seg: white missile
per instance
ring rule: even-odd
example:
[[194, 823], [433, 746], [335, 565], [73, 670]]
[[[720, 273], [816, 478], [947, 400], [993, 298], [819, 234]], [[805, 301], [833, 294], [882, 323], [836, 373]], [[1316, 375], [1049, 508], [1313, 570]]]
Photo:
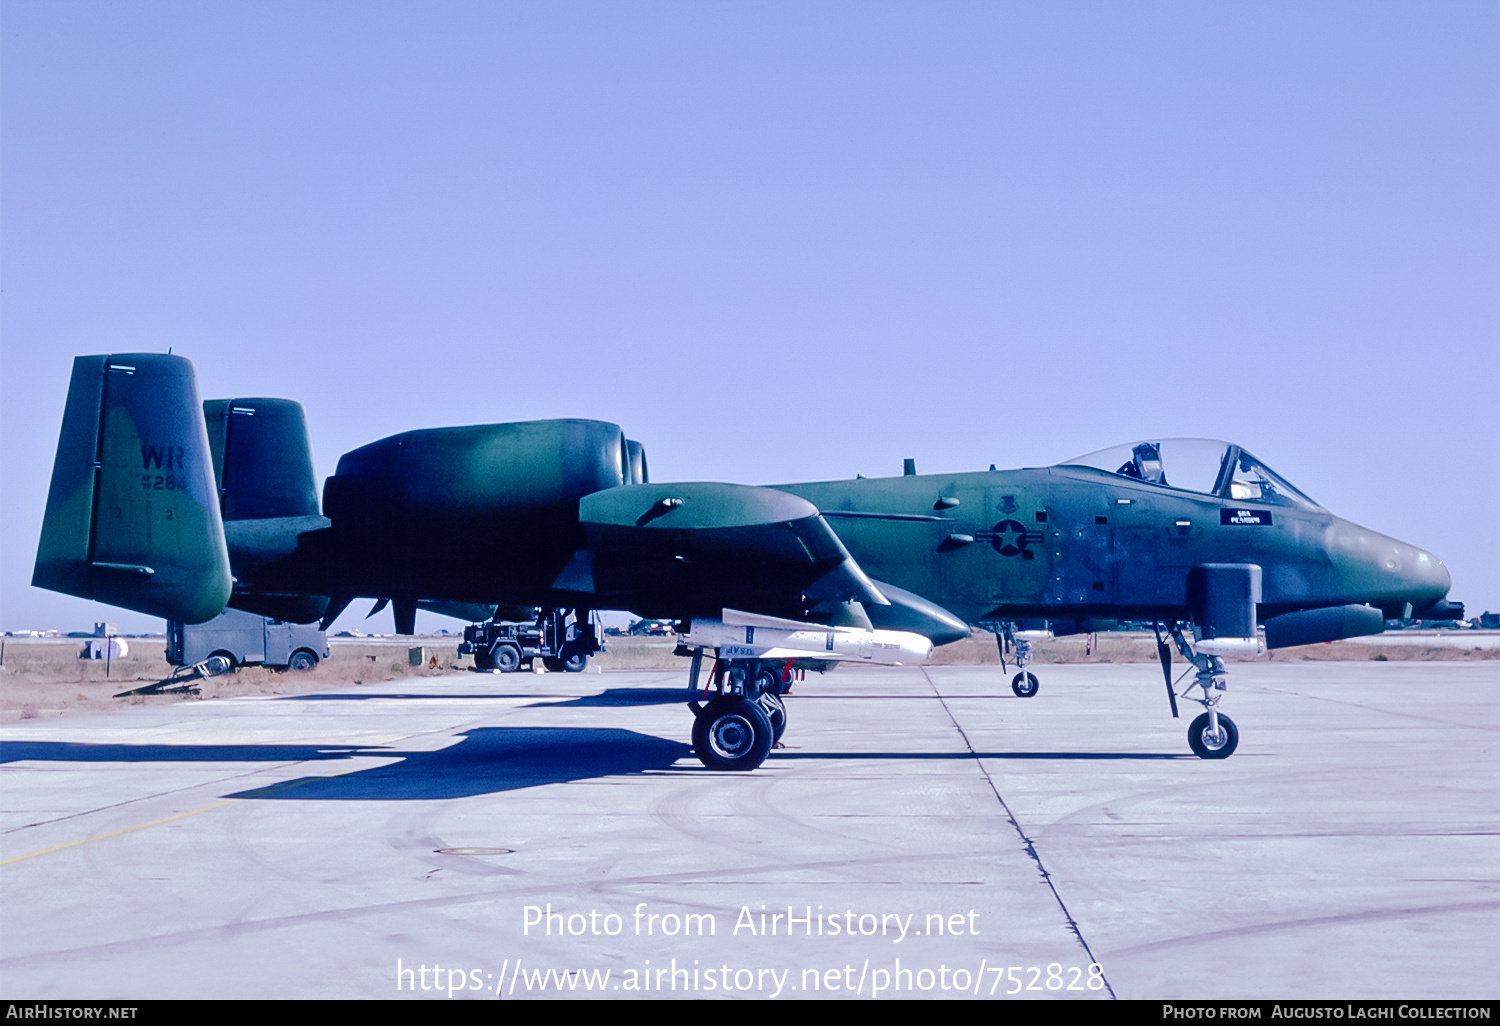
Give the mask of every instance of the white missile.
[[885, 665], [924, 664], [933, 647], [930, 639], [917, 633], [843, 626], [832, 627], [725, 609], [722, 619], [691, 619], [687, 633], [679, 634], [680, 643], [690, 647], [715, 648], [722, 659], [813, 659], [827, 661], [855, 661]]

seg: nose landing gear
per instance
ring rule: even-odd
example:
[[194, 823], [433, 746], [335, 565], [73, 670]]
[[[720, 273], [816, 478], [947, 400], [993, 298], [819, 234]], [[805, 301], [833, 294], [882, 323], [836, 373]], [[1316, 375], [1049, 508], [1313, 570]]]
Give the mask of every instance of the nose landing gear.
[[1017, 632], [1015, 623], [1009, 622], [993, 623], [1003, 673], [1006, 668], [1007, 652], [1013, 650], [1015, 665], [1019, 671], [1012, 680], [1011, 688], [1015, 696], [1021, 698], [1035, 697], [1039, 690], [1039, 678], [1026, 670], [1032, 658], [1032, 641], [1022, 632]]
[[[1188, 731], [1189, 747], [1202, 759], [1226, 759], [1235, 752], [1238, 742], [1238, 730], [1232, 719], [1218, 711], [1218, 705], [1227, 689], [1227, 672], [1221, 657], [1196, 650], [1183, 631], [1184, 625], [1181, 621], [1170, 624], [1170, 635], [1181, 655], [1196, 668], [1195, 679], [1188, 689], [1189, 695], [1194, 687], [1202, 689], [1202, 697], [1191, 699], [1202, 705], [1206, 711], [1194, 719]], [[1174, 718], [1177, 714], [1176, 697], [1170, 676], [1170, 650], [1162, 639], [1158, 628], [1158, 648], [1171, 702]]]

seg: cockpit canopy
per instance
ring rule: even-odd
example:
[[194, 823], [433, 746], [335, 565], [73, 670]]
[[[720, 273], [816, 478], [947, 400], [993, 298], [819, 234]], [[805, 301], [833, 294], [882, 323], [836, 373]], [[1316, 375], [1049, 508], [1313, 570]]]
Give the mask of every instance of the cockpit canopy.
[[1242, 448], [1226, 442], [1206, 439], [1162, 439], [1112, 447], [1065, 461], [1059, 465], [1088, 467], [1153, 484], [1215, 496], [1228, 501], [1322, 510], [1320, 506]]

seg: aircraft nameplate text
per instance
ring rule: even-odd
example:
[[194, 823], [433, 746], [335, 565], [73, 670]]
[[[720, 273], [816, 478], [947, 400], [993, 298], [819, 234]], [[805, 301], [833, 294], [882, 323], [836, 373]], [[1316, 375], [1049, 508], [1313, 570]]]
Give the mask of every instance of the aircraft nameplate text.
[[1240, 509], [1227, 509], [1221, 509], [1221, 526], [1238, 525], [1254, 525], [1269, 526], [1273, 523], [1271, 511], [1266, 510]]

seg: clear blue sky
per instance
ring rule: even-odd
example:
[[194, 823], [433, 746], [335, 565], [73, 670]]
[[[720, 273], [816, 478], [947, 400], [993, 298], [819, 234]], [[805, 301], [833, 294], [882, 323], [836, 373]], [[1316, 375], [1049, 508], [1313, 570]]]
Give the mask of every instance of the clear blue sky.
[[1148, 435], [1238, 440], [1335, 513], [1437, 552], [1471, 610], [1500, 609], [1500, 11], [1493, 2], [725, 3], [3, 2], [0, 6], [0, 421], [7, 463], [0, 499], [0, 628], [79, 628], [106, 617], [140, 631], [160, 623], [28, 586], [72, 356], [169, 347], [195, 360], [204, 396], [287, 395], [307, 407], [320, 478], [348, 448], [411, 427], [566, 416], [616, 420], [647, 446], [654, 478], [772, 482], [897, 473], [908, 455], [926, 472], [1037, 465]]

